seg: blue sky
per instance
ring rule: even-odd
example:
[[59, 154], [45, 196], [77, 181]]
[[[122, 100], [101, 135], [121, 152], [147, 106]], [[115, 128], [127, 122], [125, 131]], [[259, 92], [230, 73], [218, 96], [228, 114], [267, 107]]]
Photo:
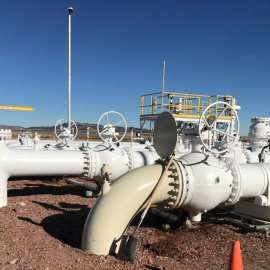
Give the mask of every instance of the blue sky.
[[166, 72], [165, 87], [166, 91], [208, 95], [221, 94], [234, 95], [242, 108], [239, 113], [242, 135], [247, 134], [251, 117], [270, 117], [269, 103], [270, 95], [270, 1], [266, 0], [255, 1], [185, 0], [82, 0], [71, 1], [57, 0], [52, 1], [34, 0], [2, 0], [0, 22], [0, 77], [1, 105], [34, 106], [35, 112], [11, 111], [0, 110], [0, 123], [27, 127], [31, 126], [54, 125], [59, 119], [67, 117], [68, 61], [68, 14], [67, 7], [71, 6], [75, 9], [72, 18], [72, 120], [80, 122], [97, 123], [100, 116], [106, 111], [115, 110], [123, 114], [130, 126], [139, 126], [139, 104], [141, 95], [161, 91], [163, 60], [166, 60]]

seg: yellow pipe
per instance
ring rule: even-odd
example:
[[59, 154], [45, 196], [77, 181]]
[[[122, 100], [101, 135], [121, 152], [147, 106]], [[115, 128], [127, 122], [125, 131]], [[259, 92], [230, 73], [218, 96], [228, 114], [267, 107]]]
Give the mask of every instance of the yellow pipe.
[[7, 110], [18, 110], [29, 111], [33, 111], [34, 109], [35, 108], [31, 107], [15, 106], [1, 105], [0, 105], [0, 109]]

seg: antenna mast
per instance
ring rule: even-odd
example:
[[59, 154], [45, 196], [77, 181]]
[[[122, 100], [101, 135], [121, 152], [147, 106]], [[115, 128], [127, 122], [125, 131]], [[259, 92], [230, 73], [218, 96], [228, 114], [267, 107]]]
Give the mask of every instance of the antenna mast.
[[162, 94], [164, 91], [165, 77], [165, 59], [163, 62], [163, 71], [162, 84]]
[[68, 60], [69, 64], [68, 71], [68, 129], [70, 133], [71, 131], [71, 14], [73, 13], [73, 9], [72, 7], [68, 7], [69, 17], [69, 53]]
[[162, 101], [161, 99], [162, 105], [162, 109], [163, 107], [164, 95], [164, 91], [165, 77], [165, 59], [163, 62], [163, 69], [162, 84], [162, 99], [161, 97]]

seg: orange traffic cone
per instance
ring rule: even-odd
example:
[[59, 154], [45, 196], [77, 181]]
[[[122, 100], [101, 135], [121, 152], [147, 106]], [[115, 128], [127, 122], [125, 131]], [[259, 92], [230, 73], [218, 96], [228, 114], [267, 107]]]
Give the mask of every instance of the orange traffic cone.
[[233, 241], [233, 243], [230, 258], [227, 270], [243, 270], [243, 264], [242, 259], [240, 246], [240, 242], [238, 241]]

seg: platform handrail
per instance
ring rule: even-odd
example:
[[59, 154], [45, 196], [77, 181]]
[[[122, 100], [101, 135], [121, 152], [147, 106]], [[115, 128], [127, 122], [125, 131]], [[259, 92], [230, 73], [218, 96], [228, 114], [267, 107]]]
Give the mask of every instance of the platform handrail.
[[[199, 118], [202, 113], [204, 109], [212, 103], [218, 101], [224, 101], [233, 106], [234, 96], [226, 95], [198, 95], [182, 93], [168, 92], [158, 92], [150, 94], [142, 95], [140, 102], [140, 118], [149, 117], [154, 117], [165, 111], [170, 111], [173, 115], [177, 117], [190, 118]], [[223, 106], [217, 106], [219, 105], [213, 107], [206, 116], [210, 118], [215, 117], [224, 109]], [[228, 113], [230, 114], [222, 117], [224, 119], [229, 119], [232, 117], [232, 113]]]

